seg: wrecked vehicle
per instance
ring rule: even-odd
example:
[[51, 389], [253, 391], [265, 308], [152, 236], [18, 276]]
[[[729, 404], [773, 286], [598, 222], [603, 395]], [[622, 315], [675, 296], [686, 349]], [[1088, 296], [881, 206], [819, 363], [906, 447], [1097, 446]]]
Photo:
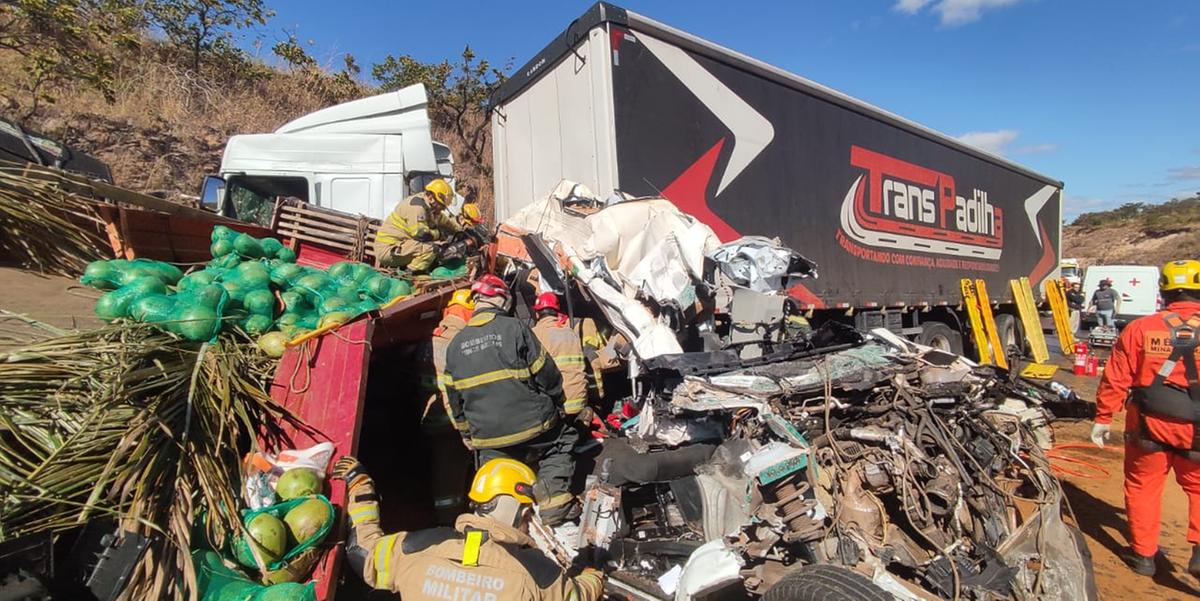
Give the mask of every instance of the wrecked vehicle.
[[521, 282], [534, 268], [538, 287], [566, 294], [577, 314], [603, 319], [631, 343], [625, 394], [600, 411], [614, 416], [585, 487], [583, 516], [577, 530], [535, 529], [535, 539], [565, 566], [584, 556], [608, 564], [612, 591], [633, 599], [717, 598], [730, 592], [782, 599], [1097, 599], [1090, 556], [1043, 450], [1053, 445], [1050, 424], [1060, 399], [1002, 370], [905, 340], [882, 328], [866, 334], [835, 322], [789, 329], [786, 290], [794, 280], [816, 276], [817, 265], [766, 239], [744, 239], [722, 246], [704, 226], [661, 199], [597, 199], [580, 185], [563, 181], [550, 196], [500, 226], [500, 255], [510, 258], [509, 275]]

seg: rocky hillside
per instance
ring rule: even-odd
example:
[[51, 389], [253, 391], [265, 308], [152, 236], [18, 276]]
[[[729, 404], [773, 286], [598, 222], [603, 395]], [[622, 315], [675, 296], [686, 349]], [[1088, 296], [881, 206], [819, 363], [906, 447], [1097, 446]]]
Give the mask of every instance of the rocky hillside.
[[1078, 258], [1084, 265], [1105, 264], [1138, 264], [1159, 265], [1171, 260], [1187, 258], [1200, 258], [1200, 196], [1174, 200], [1158, 205], [1131, 203], [1110, 211], [1083, 214], [1072, 223], [1064, 228], [1062, 257]]

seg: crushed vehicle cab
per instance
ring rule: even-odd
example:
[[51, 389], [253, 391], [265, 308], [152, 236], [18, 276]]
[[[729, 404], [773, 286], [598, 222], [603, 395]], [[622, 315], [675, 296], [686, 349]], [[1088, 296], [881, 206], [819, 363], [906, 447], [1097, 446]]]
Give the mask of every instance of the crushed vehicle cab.
[[593, 464], [585, 486], [579, 528], [534, 528], [534, 539], [564, 565], [583, 560], [604, 562], [611, 570], [609, 588], [625, 597], [641, 599], [712, 598], [731, 591], [772, 599], [1097, 599], [1090, 555], [1044, 452], [1054, 442], [1050, 423], [1055, 415], [1080, 409], [1014, 374], [906, 340], [882, 328], [865, 333], [832, 321], [815, 329], [795, 326], [784, 292], [799, 280], [817, 277], [817, 265], [771, 239], [744, 238], [722, 245], [707, 227], [661, 198], [599, 200], [583, 186], [565, 180], [550, 194], [500, 225], [498, 251], [510, 280], [565, 295], [573, 318], [592, 317], [630, 342], [623, 387], [605, 383], [603, 442], [580, 447]]

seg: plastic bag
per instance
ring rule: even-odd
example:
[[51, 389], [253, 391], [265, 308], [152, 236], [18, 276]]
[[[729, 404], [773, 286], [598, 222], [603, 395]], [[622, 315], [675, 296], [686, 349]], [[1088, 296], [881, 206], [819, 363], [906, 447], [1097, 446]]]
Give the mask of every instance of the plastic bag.
[[[316, 472], [320, 479], [324, 480], [326, 476], [326, 469], [335, 451], [335, 446], [329, 442], [322, 442], [303, 450], [285, 449], [274, 455], [258, 452], [246, 455], [244, 471], [247, 475], [247, 487], [244, 493], [244, 499], [250, 508], [259, 509], [274, 502], [273, 490], [278, 477], [288, 470], [295, 468], [305, 468]], [[263, 502], [264, 495], [260, 483], [256, 482], [251, 486], [251, 480], [261, 474], [265, 474], [268, 491], [272, 493], [267, 502]]]
[[292, 582], [267, 586], [254, 582], [244, 574], [226, 565], [218, 554], [211, 551], [193, 551], [192, 561], [195, 568], [198, 592], [201, 601], [316, 601], [315, 583], [300, 584]]
[[312, 499], [316, 499], [323, 503], [327, 511], [326, 518], [322, 527], [305, 540], [296, 542], [278, 561], [264, 564], [252, 546], [239, 536], [233, 543], [233, 552], [239, 563], [248, 566], [261, 566], [263, 581], [271, 583], [292, 582], [306, 578], [319, 559], [321, 550], [319, 546], [333, 526], [336, 518], [334, 507], [323, 494], [289, 500], [259, 509], [253, 509], [243, 512], [243, 524], [247, 525], [260, 514], [269, 513], [282, 521], [290, 510], [303, 503]]

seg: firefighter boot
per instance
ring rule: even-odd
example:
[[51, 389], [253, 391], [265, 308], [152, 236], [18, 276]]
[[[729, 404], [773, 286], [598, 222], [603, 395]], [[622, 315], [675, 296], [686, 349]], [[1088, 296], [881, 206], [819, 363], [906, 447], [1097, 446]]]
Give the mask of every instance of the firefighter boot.
[[1130, 550], [1121, 558], [1131, 567], [1132, 571], [1140, 575], [1149, 576], [1154, 576], [1156, 571], [1156, 555], [1144, 556], [1140, 555], [1134, 551]]
[[1193, 546], [1192, 554], [1188, 566], [1188, 573], [1200, 580], [1200, 544], [1198, 544]]

